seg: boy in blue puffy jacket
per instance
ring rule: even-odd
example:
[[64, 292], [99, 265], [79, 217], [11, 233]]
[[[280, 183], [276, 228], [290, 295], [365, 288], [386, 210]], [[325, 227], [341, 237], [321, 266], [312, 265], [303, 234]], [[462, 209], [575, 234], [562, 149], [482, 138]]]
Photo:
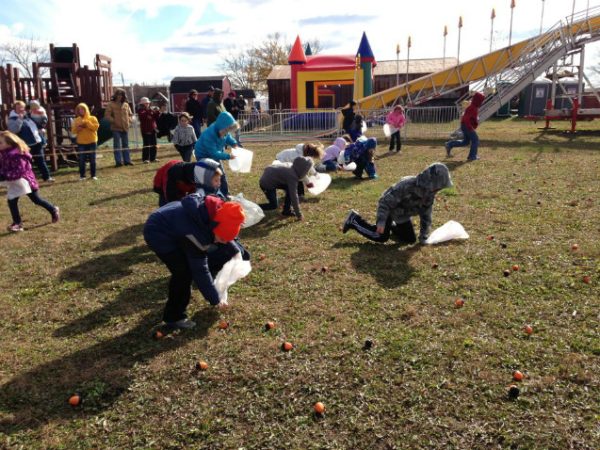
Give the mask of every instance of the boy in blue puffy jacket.
[[355, 162], [357, 167], [353, 172], [356, 178], [361, 179], [363, 171], [365, 171], [370, 179], [374, 179], [378, 178], [375, 165], [373, 161], [375, 150], [377, 146], [377, 142], [376, 138], [363, 138], [361, 137], [355, 142], [347, 146], [344, 152], [346, 165], [352, 162]]
[[186, 310], [191, 298], [191, 284], [193, 280], [204, 298], [213, 306], [220, 306], [220, 299], [212, 278], [227, 262], [240, 251], [244, 260], [248, 260], [251, 255], [235, 240], [246, 217], [239, 203], [223, 201], [220, 197], [209, 195], [191, 194], [178, 201], [169, 203], [153, 212], [149, 217], [144, 227], [144, 238], [148, 245], [167, 267], [171, 274], [168, 298], [162, 318], [170, 328], [193, 328], [196, 324], [187, 318]]
[[221, 192], [226, 198], [229, 194], [228, 185], [226, 176], [222, 162], [224, 160], [234, 159], [236, 157], [224, 151], [227, 146], [235, 148], [239, 145], [230, 133], [235, 131], [239, 128], [239, 124], [235, 120], [231, 114], [227, 112], [222, 112], [212, 124], [204, 131], [196, 142], [194, 148], [194, 154], [197, 160], [208, 158], [219, 162], [222, 174], [221, 181]]

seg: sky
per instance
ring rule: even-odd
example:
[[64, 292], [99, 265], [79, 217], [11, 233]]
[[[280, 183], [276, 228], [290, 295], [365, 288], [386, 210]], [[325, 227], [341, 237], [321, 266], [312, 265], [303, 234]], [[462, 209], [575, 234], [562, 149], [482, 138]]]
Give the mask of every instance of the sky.
[[[24, 2], [0, 0], [0, 43], [22, 38], [35, 38], [46, 44], [51, 42], [58, 46], [79, 45], [82, 62], [91, 66], [96, 52], [111, 57], [113, 62], [114, 82], [120, 84], [121, 76], [128, 83], [168, 83], [174, 76], [201, 76], [222, 74], [220, 64], [227, 55], [238, 53], [265, 40], [268, 34], [280, 32], [290, 44], [298, 34], [303, 41], [318, 39], [322, 46], [321, 54], [355, 54], [364, 30], [377, 60], [396, 60], [396, 43], [400, 44], [400, 59], [407, 58], [407, 39], [411, 37], [410, 59], [443, 57], [443, 28], [447, 25], [446, 57], [456, 57], [458, 52], [458, 19], [462, 16], [460, 60], [464, 61], [489, 52], [492, 10], [496, 13], [492, 43], [494, 49], [508, 45], [511, 10], [509, 0], [434, 0], [378, 2], [347, 0], [235, 0], [204, 1], [174, 0], [100, 0], [95, 1], [49, 0], [31, 0]], [[600, 14], [600, 0], [516, 0], [513, 18], [512, 43], [539, 34], [540, 25], [547, 29], [571, 14], [574, 2], [576, 12], [595, 8], [590, 14]], [[586, 66], [600, 66], [600, 43], [589, 45], [586, 54]], [[586, 74], [600, 83], [600, 79], [589, 69]], [[544, 8], [543, 23], [541, 19], [542, 4]]]

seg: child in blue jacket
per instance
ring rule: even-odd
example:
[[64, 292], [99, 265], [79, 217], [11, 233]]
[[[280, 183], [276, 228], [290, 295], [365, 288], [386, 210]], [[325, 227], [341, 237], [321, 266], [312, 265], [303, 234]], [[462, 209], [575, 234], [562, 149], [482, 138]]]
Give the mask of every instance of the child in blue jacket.
[[144, 227], [144, 238], [148, 245], [168, 268], [171, 274], [168, 298], [162, 318], [170, 328], [193, 328], [196, 324], [187, 318], [186, 309], [191, 298], [191, 283], [194, 282], [204, 297], [212, 306], [220, 305], [220, 299], [212, 279], [223, 265], [240, 251], [244, 260], [249, 259], [249, 255], [242, 246], [235, 241], [245, 217], [241, 204], [233, 202], [227, 202], [216, 196], [203, 196], [199, 194], [191, 194], [178, 201], [169, 203], [153, 212], [149, 217]]
[[221, 161], [235, 158], [236, 157], [224, 151], [227, 146], [234, 148], [238, 146], [237, 141], [232, 137], [230, 133], [235, 131], [239, 128], [239, 124], [235, 120], [231, 114], [227, 112], [222, 112], [212, 124], [203, 132], [198, 140], [195, 144], [194, 153], [197, 160], [209, 158], [220, 163], [220, 169], [222, 173], [221, 184], [221, 191], [223, 195], [227, 197], [229, 193], [226, 175]]
[[375, 150], [377, 146], [377, 142], [376, 138], [367, 138], [361, 137], [355, 142], [347, 146], [344, 152], [344, 155], [346, 164], [353, 162], [355, 162], [357, 167], [353, 172], [356, 178], [361, 179], [363, 171], [365, 170], [370, 179], [374, 179], [378, 178], [375, 165], [373, 161]]

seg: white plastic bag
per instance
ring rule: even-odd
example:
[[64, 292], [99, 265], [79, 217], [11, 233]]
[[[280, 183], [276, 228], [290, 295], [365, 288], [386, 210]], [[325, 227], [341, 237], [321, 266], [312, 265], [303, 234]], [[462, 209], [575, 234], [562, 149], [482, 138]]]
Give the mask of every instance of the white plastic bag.
[[308, 181], [313, 184], [313, 187], [306, 189], [313, 195], [318, 195], [327, 189], [330, 184], [332, 180], [331, 175], [324, 173], [317, 173], [316, 175], [308, 177]]
[[383, 126], [383, 132], [385, 136], [385, 137], [389, 138], [390, 137], [392, 133], [390, 127], [391, 126], [387, 123], [386, 122]]
[[239, 193], [238, 195], [231, 197], [231, 200], [240, 204], [244, 210], [245, 218], [242, 228], [246, 228], [254, 225], [262, 220], [265, 216], [263, 211], [259, 205], [244, 198], [243, 194]]
[[351, 163], [343, 165], [343, 169], [346, 171], [352, 171], [356, 170], [356, 166], [357, 167], [355, 162], [351, 162]]
[[461, 224], [455, 221], [451, 220], [440, 227], [433, 231], [429, 237], [425, 242], [426, 245], [436, 244], [456, 239], [468, 239], [469, 235]]
[[7, 190], [7, 196], [8, 200], [10, 200], [21, 197], [28, 194], [32, 192], [31, 188], [28, 182], [24, 178], [20, 178], [12, 181], [5, 181], [0, 184], [6, 186]]
[[253, 156], [253, 152], [247, 149], [241, 147], [237, 147], [232, 149], [231, 153], [236, 159], [229, 159], [229, 166], [232, 172], [249, 173], [251, 169]]
[[392, 137], [391, 136], [392, 134], [396, 133], [399, 129], [386, 123], [386, 124], [383, 125], [383, 131], [386, 138]]
[[228, 304], [228, 288], [240, 279], [246, 277], [251, 271], [251, 266], [250, 261], [244, 261], [239, 251], [235, 256], [226, 263], [218, 273], [215, 278], [214, 283], [216, 289], [219, 295], [220, 303], [224, 304]]

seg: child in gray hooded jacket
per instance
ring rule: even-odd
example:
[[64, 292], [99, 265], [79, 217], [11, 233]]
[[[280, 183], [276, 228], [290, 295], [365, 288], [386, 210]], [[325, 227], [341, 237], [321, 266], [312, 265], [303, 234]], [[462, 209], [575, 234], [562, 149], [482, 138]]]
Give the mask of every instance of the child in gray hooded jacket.
[[[297, 188], [298, 182], [305, 177], [313, 166], [313, 162], [311, 158], [307, 157], [298, 157], [293, 160], [292, 165], [273, 165], [266, 167], [259, 181], [260, 187], [263, 191], [269, 202], [259, 205], [264, 210], [272, 210], [278, 208], [277, 189], [281, 189], [285, 191], [285, 199], [282, 215], [289, 216], [295, 215], [299, 220], [303, 220], [303, 216], [300, 210]], [[290, 211], [293, 206], [294, 212]]]
[[401, 242], [414, 243], [416, 238], [412, 223], [411, 216], [420, 215], [420, 226], [419, 243], [425, 243], [431, 231], [433, 205], [436, 193], [442, 189], [453, 186], [447, 166], [441, 163], [434, 163], [418, 175], [403, 178], [396, 184], [385, 191], [379, 199], [376, 217], [376, 225], [371, 225], [366, 221], [354, 210], [350, 211], [343, 226], [343, 234], [352, 228], [365, 237], [373, 241], [382, 243], [387, 241], [393, 232]]

